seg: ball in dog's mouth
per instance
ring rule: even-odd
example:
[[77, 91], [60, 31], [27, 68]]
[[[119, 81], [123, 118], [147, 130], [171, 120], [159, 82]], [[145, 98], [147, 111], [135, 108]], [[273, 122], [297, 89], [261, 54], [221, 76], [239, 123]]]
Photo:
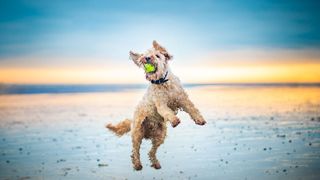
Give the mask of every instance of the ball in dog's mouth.
[[145, 75], [146, 79], [150, 81], [152, 80], [156, 80], [158, 78], [157, 69], [158, 71], [157, 66], [158, 65], [151, 63], [147, 62], [149, 63], [144, 63], [143, 66], [145, 71]]
[[146, 73], [151, 74], [156, 72], [156, 66], [154, 64], [148, 63], [144, 63], [146, 64], [142, 64], [144, 65], [144, 69]]

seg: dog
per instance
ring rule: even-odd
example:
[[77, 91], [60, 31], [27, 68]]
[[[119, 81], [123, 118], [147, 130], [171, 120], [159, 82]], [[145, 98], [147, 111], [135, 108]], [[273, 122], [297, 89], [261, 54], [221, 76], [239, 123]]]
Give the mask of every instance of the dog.
[[152, 148], [148, 154], [153, 168], [160, 170], [161, 166], [156, 156], [157, 149], [165, 140], [167, 128], [166, 125], [167, 120], [171, 123], [172, 127], [176, 127], [180, 122], [179, 118], [176, 115], [180, 109], [188, 113], [197, 125], [204, 125], [206, 122], [198, 110], [189, 98], [187, 94], [184, 90], [179, 79], [170, 70], [168, 62], [173, 58], [164, 47], [153, 41], [153, 48], [143, 54], [135, 53], [130, 50], [130, 58], [139, 68], [144, 68], [146, 80], [150, 81], [150, 86], [135, 110], [133, 120], [126, 119], [118, 124], [116, 125], [108, 124], [106, 127], [116, 134], [117, 136], [121, 136], [130, 131], [132, 125], [132, 145], [133, 147], [131, 156], [134, 170], [142, 170], [140, 158], [140, 147], [143, 138], [152, 140]]

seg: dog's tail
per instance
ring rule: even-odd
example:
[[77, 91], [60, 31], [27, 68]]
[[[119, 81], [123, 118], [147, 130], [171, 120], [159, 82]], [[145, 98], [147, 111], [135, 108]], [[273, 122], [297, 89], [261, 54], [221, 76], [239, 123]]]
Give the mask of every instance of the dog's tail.
[[128, 119], [124, 119], [126, 120], [122, 121], [116, 125], [108, 124], [106, 125], [106, 129], [107, 128], [113, 132], [118, 136], [120, 137], [120, 136], [124, 135], [124, 134], [129, 132], [131, 129], [131, 125], [132, 121]]

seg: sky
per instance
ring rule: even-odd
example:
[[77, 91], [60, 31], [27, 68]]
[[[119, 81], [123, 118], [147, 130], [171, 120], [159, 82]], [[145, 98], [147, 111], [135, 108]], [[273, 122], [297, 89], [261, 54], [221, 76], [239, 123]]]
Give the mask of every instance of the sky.
[[170, 63], [172, 71], [185, 83], [224, 83], [311, 82], [320, 82], [320, 11], [320, 1], [270, 0], [240, 0], [236, 1], [210, 0], [193, 1], [185, 0], [165, 0], [157, 1], [153, 0], [83, 1], [33, 1], [0, 0], [0, 83], [77, 83], [145, 83], [143, 70], [136, 67], [129, 59], [128, 51], [132, 50], [141, 53], [152, 47], [152, 41], [156, 40], [165, 47], [175, 57]]

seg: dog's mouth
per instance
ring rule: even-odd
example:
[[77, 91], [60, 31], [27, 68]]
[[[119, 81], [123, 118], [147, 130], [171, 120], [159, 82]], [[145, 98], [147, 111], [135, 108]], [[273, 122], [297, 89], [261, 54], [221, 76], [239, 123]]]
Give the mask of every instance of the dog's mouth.
[[157, 67], [156, 64], [148, 63], [144, 63], [143, 66], [146, 74], [153, 74], [157, 71]]

